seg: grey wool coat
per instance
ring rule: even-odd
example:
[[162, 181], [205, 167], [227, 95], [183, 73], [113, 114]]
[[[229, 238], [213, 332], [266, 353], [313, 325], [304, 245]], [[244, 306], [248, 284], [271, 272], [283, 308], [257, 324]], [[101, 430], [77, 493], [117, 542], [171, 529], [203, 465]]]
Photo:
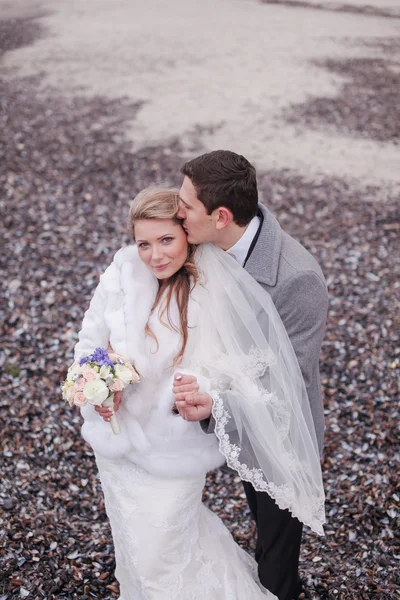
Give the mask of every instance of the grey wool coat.
[[[281, 229], [277, 220], [265, 206], [259, 205], [264, 218], [256, 243], [244, 267], [264, 289], [269, 292], [289, 335], [304, 378], [314, 422], [319, 449], [322, 455], [324, 432], [324, 414], [319, 371], [319, 359], [321, 346], [325, 331], [328, 303], [328, 295], [326, 283], [320, 267], [311, 254], [297, 241]], [[213, 418], [208, 422], [202, 422], [203, 429], [211, 433], [214, 428]]]

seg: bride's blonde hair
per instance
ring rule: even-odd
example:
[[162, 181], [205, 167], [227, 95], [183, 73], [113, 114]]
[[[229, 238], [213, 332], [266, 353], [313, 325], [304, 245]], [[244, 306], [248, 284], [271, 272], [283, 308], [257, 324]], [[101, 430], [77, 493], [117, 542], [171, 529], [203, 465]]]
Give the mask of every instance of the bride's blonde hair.
[[[188, 305], [190, 293], [198, 280], [198, 272], [194, 260], [195, 246], [189, 244], [187, 258], [183, 266], [167, 280], [162, 280], [151, 311], [153, 312], [163, 297], [163, 301], [159, 308], [159, 315], [160, 321], [181, 334], [182, 342], [180, 349], [174, 360], [174, 366], [178, 365], [182, 359], [186, 347], [188, 336]], [[174, 188], [152, 186], [141, 191], [131, 203], [129, 213], [129, 227], [133, 238], [135, 241], [135, 221], [142, 219], [170, 219], [176, 222], [181, 223], [177, 217], [179, 206], [179, 191]], [[170, 314], [171, 299], [175, 295], [180, 317], [179, 327], [173, 323]], [[145, 330], [158, 344], [158, 340], [147, 322]], [[162, 320], [165, 315], [168, 322]]]

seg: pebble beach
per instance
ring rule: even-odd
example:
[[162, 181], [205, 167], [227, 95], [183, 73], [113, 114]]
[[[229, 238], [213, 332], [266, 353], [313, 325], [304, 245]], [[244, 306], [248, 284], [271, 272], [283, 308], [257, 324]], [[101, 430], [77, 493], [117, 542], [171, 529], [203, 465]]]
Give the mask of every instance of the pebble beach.
[[[112, 540], [92, 452], [80, 436], [80, 415], [62, 402], [59, 386], [71, 362], [80, 324], [99, 277], [120, 246], [130, 242], [127, 226], [128, 203], [139, 190], [155, 182], [180, 186], [179, 168], [187, 158], [221, 147], [242, 153], [257, 166], [260, 198], [280, 220], [281, 226], [310, 250], [320, 263], [329, 285], [330, 307], [320, 362], [326, 417], [326, 440], [323, 460], [327, 521], [324, 538], [305, 530], [299, 567], [309, 598], [325, 600], [395, 600], [400, 597], [399, 560], [399, 368], [400, 94], [400, 4], [395, 0], [296, 1], [292, 0], [205, 0], [201, 10], [194, 0], [172, 2], [123, 0], [58, 1], [0, 0], [0, 138], [1, 280], [0, 367], [2, 386], [0, 405], [0, 600], [29, 599], [63, 600], [118, 599]], [[223, 469], [208, 475], [203, 501], [225, 521], [238, 543], [253, 552], [256, 534], [239, 478]]]

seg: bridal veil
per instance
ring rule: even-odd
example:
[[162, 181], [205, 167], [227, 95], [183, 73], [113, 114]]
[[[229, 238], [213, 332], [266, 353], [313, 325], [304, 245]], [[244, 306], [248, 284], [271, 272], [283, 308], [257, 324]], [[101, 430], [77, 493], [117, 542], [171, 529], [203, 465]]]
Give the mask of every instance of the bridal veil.
[[305, 386], [298, 362], [288, 335], [269, 294], [228, 254], [210, 244], [204, 244], [196, 251], [196, 260], [201, 282], [193, 289], [192, 300], [199, 303], [199, 324], [192, 333], [185, 355], [189, 360], [190, 368], [204, 376], [208, 380], [209, 392], [213, 399], [212, 413], [215, 420], [215, 433], [228, 465], [238, 473], [242, 480], [250, 482], [257, 491], [265, 491], [275, 500], [281, 509], [286, 509], [317, 533], [323, 535], [323, 524], [325, 520], [323, 483], [317, 442]]

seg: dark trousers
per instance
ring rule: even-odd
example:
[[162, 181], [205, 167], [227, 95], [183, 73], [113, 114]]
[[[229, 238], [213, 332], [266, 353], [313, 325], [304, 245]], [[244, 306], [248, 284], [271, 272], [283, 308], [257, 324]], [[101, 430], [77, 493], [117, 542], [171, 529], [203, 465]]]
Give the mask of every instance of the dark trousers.
[[252, 515], [257, 525], [257, 541], [255, 558], [258, 564], [258, 572], [261, 584], [281, 600], [293, 600], [299, 592], [300, 582], [298, 574], [298, 566], [303, 524], [296, 518], [292, 517], [288, 510], [281, 510], [272, 498], [266, 492], [257, 492], [249, 482], [243, 482], [244, 488]]

